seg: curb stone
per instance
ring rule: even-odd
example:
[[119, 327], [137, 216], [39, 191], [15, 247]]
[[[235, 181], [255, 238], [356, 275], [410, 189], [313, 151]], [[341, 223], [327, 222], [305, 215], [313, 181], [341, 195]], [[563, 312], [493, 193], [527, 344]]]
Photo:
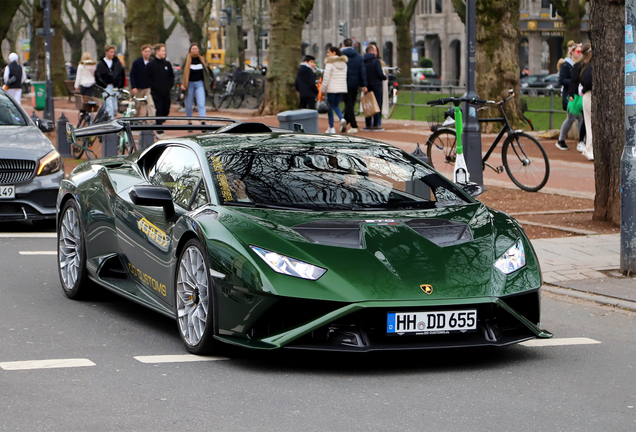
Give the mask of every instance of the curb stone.
[[555, 285], [547, 284], [543, 284], [542, 289], [551, 293], [567, 296], [594, 302], [599, 304], [612, 306], [636, 312], [636, 302], [609, 296], [590, 293], [585, 291], [581, 291], [569, 288], [563, 288]]

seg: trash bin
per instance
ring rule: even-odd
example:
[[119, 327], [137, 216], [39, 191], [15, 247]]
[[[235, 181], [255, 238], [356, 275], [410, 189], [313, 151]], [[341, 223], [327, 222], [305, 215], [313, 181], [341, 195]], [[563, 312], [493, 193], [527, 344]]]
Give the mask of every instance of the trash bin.
[[318, 133], [318, 114], [317, 110], [303, 109], [291, 110], [282, 112], [277, 115], [279, 123], [279, 127], [285, 129], [293, 131], [295, 130], [294, 123], [300, 124], [303, 126], [305, 133]]
[[45, 81], [31, 81], [32, 103], [34, 110], [44, 110], [46, 104], [46, 100]]

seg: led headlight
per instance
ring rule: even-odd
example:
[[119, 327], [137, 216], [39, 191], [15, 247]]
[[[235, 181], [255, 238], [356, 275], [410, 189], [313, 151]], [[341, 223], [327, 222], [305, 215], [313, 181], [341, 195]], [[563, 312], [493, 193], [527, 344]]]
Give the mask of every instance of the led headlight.
[[279, 273], [311, 280], [318, 280], [327, 270], [283, 255], [254, 246], [250, 246], [253, 251], [262, 259], [275, 271]]
[[505, 274], [509, 274], [525, 266], [526, 262], [524, 248], [521, 240], [517, 240], [514, 245], [507, 250], [494, 264], [496, 268], [497, 268]]
[[51, 174], [56, 172], [63, 168], [63, 164], [62, 159], [60, 155], [56, 150], [53, 150], [39, 160], [39, 168], [38, 166], [37, 176], [41, 176]]

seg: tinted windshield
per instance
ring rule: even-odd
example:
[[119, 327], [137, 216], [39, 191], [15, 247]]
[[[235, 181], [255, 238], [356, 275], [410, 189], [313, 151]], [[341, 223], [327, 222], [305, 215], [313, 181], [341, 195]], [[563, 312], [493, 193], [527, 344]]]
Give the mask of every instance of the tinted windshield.
[[298, 209], [325, 210], [377, 210], [442, 207], [467, 203], [450, 182], [399, 149], [373, 148], [375, 149], [316, 147], [270, 147], [265, 148], [233, 149], [207, 153], [219, 201], [227, 205], [264, 206], [275, 206]]
[[0, 126], [23, 126], [28, 125], [22, 114], [11, 100], [4, 94], [0, 94]]

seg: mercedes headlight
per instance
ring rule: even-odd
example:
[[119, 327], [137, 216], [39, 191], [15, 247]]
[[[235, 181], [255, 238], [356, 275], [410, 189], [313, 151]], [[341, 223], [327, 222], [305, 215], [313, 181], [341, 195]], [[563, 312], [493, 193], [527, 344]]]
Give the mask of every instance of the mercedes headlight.
[[277, 253], [254, 246], [250, 246], [253, 251], [262, 259], [275, 271], [279, 273], [311, 280], [318, 280], [327, 270], [292, 258], [281, 255]]
[[37, 176], [41, 176], [51, 174], [59, 171], [62, 169], [63, 165], [62, 159], [60, 155], [56, 150], [53, 150], [39, 160], [39, 166], [37, 172]]
[[496, 268], [497, 268], [505, 274], [509, 274], [525, 266], [526, 262], [524, 248], [521, 240], [517, 240], [514, 245], [507, 250], [494, 264]]

